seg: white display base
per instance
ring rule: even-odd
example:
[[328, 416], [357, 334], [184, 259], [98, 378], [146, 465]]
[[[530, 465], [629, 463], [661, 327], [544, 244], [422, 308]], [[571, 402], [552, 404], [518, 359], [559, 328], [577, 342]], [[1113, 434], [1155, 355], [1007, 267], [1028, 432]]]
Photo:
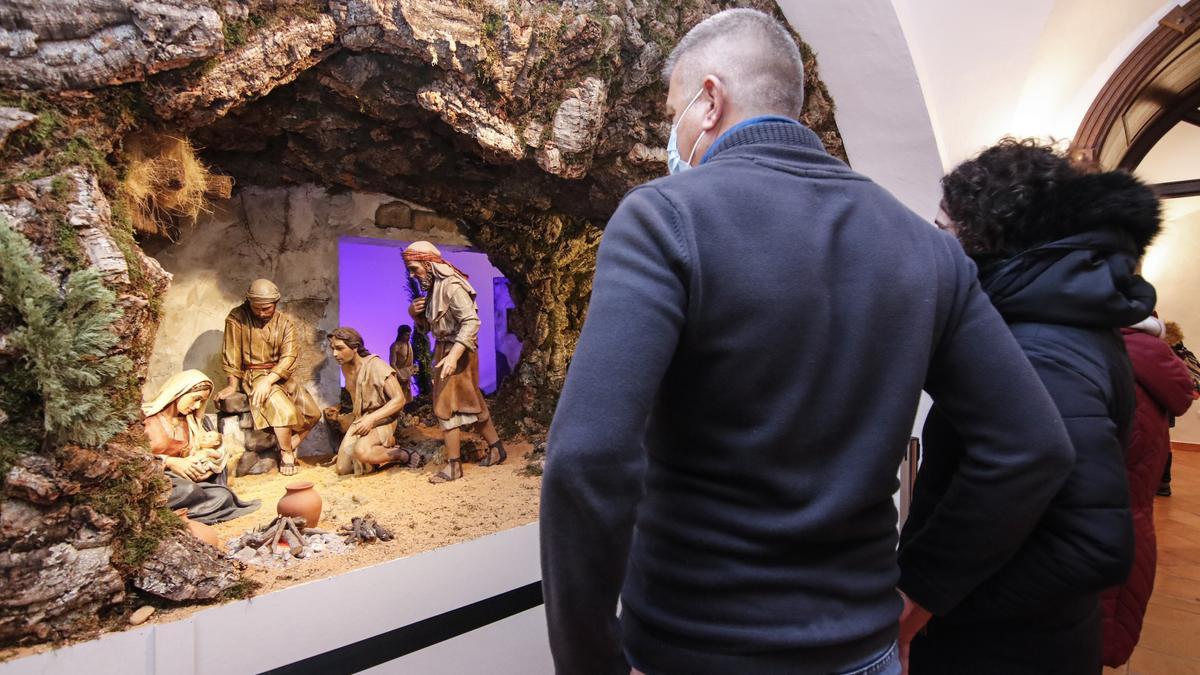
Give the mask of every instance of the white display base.
[[457, 675], [505, 673], [524, 673], [537, 674], [554, 672], [547, 639], [544, 608], [540, 606], [501, 621], [362, 672], [374, 675], [392, 674]]
[[[288, 665], [540, 581], [538, 526], [534, 523], [471, 541], [310, 582], [251, 599], [205, 609], [179, 621], [142, 627], [0, 664], [2, 675], [100, 673], [160, 675], [257, 673]], [[373, 673], [444, 673], [535, 674], [552, 672], [543, 610], [540, 606], [377, 666]]]

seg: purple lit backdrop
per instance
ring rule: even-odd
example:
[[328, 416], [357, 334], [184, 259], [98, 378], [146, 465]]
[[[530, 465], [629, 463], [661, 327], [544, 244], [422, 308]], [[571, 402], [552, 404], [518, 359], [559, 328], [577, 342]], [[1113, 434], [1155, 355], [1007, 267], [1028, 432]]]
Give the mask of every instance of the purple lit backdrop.
[[[409, 300], [405, 270], [401, 254], [409, 242], [363, 238], [341, 238], [339, 242], [339, 325], [355, 328], [363, 335], [366, 349], [386, 360], [398, 326], [404, 324], [413, 325], [407, 311]], [[480, 387], [488, 394], [496, 389], [496, 359], [493, 298], [493, 277], [502, 277], [502, 273], [492, 265], [484, 254], [456, 247], [438, 245], [445, 258], [467, 274], [478, 295], [477, 300], [482, 325], [479, 334]]]
[[494, 333], [496, 344], [497, 375], [498, 381], [502, 381], [511, 374], [518, 362], [522, 351], [523, 345], [514, 333], [510, 332], [508, 325], [509, 313], [516, 307], [511, 295], [509, 281], [502, 276], [493, 280], [494, 323], [495, 327]]

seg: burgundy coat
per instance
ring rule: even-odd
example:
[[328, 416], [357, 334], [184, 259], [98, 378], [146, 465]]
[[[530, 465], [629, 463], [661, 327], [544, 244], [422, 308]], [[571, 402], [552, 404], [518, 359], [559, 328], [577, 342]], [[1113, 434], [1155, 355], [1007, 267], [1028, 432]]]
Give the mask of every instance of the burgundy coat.
[[1135, 535], [1135, 554], [1133, 567], [1126, 582], [1105, 592], [1102, 597], [1104, 664], [1114, 668], [1126, 663], [1139, 639], [1146, 608], [1153, 589], [1157, 554], [1153, 517], [1154, 497], [1163, 473], [1169, 450], [1169, 415], [1178, 416], [1186, 412], [1193, 399], [1194, 386], [1188, 369], [1164, 341], [1156, 337], [1129, 329], [1123, 329], [1124, 340], [1134, 369], [1136, 384], [1136, 412], [1126, 456], [1126, 467], [1129, 483]]

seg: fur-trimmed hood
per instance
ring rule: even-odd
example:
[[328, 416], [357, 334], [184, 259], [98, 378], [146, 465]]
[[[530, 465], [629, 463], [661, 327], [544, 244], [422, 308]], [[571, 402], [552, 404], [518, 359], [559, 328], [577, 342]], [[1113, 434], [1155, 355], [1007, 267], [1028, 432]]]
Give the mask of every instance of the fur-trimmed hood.
[[1130, 174], [1123, 171], [1112, 171], [1103, 173], [1085, 174], [1065, 182], [1049, 195], [1046, 218], [1042, 221], [1060, 229], [1047, 238], [1043, 232], [1043, 241], [1066, 238], [1080, 233], [1105, 229], [1115, 229], [1126, 233], [1133, 239], [1140, 257], [1159, 232], [1161, 219], [1159, 199], [1150, 188]]
[[1151, 314], [1156, 302], [1155, 288], [1135, 273], [1137, 263], [1160, 230], [1160, 202], [1152, 190], [1130, 174], [1118, 171], [1074, 176], [1044, 192], [1032, 207], [1033, 216], [1009, 232], [1009, 245], [1017, 250], [1008, 257], [977, 259], [981, 284], [1007, 322], [1033, 322], [1082, 326], [1119, 328], [1135, 324]]
[[1132, 233], [1110, 227], [1086, 231], [1027, 250], [1011, 258], [980, 266], [979, 277], [982, 286], [996, 308], [1008, 323], [1030, 322], [1095, 327], [1119, 328], [1135, 324], [1151, 314], [1156, 304], [1156, 289], [1134, 272], [1141, 250]]

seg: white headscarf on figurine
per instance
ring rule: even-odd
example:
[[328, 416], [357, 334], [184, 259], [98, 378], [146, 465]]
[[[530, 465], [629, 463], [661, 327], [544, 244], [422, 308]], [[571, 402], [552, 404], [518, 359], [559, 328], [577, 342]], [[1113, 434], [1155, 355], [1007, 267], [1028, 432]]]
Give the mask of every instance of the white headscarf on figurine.
[[177, 373], [169, 378], [160, 388], [155, 396], [146, 400], [142, 405], [143, 416], [147, 417], [157, 414], [188, 393], [207, 389], [209, 392], [198, 409], [187, 415], [189, 426], [194, 426], [190, 431], [197, 431], [202, 430], [201, 419], [214, 387], [211, 379], [200, 370], [190, 369]]
[[[188, 414], [179, 413], [185, 420], [189, 434], [189, 447], [186, 457], [200, 450], [201, 437], [206, 431], [203, 424], [205, 410], [214, 389], [212, 380], [200, 370], [190, 369], [175, 374], [164, 383], [155, 396], [144, 401], [141, 408], [144, 417], [150, 417], [159, 413], [189, 393], [207, 391], [207, 392], [197, 409]], [[218, 473], [224, 469], [227, 454], [218, 461], [210, 462], [209, 475]]]

